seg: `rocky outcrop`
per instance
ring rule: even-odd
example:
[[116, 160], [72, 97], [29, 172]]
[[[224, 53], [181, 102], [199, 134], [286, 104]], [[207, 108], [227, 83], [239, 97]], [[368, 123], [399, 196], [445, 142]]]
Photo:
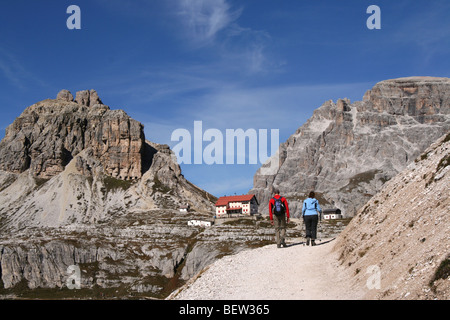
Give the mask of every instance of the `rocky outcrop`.
[[103, 104], [100, 99], [97, 92], [95, 90], [91, 89], [92, 90], [86, 90], [77, 92], [76, 95], [75, 102], [82, 105], [91, 107], [97, 104]]
[[[164, 298], [211, 263], [224, 256], [273, 242], [273, 228], [268, 222], [247, 220], [222, 223], [206, 228], [188, 226], [187, 222], [191, 219], [209, 219], [209, 216], [189, 213], [182, 213], [176, 210], [152, 210], [130, 214], [117, 212], [113, 221], [101, 221], [93, 225], [70, 225], [57, 228], [35, 228], [15, 232], [14, 237], [6, 237], [4, 232], [0, 238], [0, 297], [44, 298], [131, 298], [135, 297], [156, 298]], [[77, 266], [80, 270], [80, 290], [72, 290], [68, 285], [72, 273], [68, 267]], [[298, 235], [299, 230], [289, 228], [289, 236]]]
[[450, 134], [448, 133], [428, 148], [404, 170], [384, 185], [381, 191], [363, 206], [347, 227], [339, 236], [334, 248], [342, 264], [350, 268], [355, 286], [366, 289], [365, 299], [410, 299], [414, 300], [433, 299], [449, 300], [450, 296], [449, 270], [450, 254], [450, 217], [449, 213], [450, 201], [448, 194], [450, 187]]
[[62, 90], [58, 93], [56, 98], [57, 100], [61, 100], [69, 102], [75, 101], [74, 100], [72, 93], [70, 91], [63, 89], [65, 90]]
[[[54, 100], [45, 100], [26, 109], [7, 129], [5, 137], [0, 143], [0, 198], [2, 205], [0, 212], [3, 222], [1, 229], [10, 231], [23, 228], [36, 227], [57, 227], [72, 224], [92, 224], [113, 219], [114, 213], [162, 209], [176, 209], [188, 203], [195, 211], [212, 212], [215, 197], [197, 187], [185, 179], [173, 153], [167, 145], [161, 145], [145, 140], [142, 125], [121, 110], [112, 110], [107, 106], [99, 104], [90, 107], [61, 99], [69, 95], [65, 92], [58, 95], [60, 99]], [[89, 91], [92, 99], [93, 90]]]
[[101, 119], [97, 119], [87, 124], [92, 126], [92, 130], [85, 132], [85, 140], [92, 149], [95, 157], [100, 159], [108, 175], [123, 180], [132, 180], [140, 178], [143, 172], [142, 167], [143, 155], [145, 140], [142, 123], [130, 118], [123, 110], [111, 110], [104, 113]]
[[145, 139], [142, 124], [131, 118], [121, 110], [112, 110], [107, 106], [103, 105], [94, 90], [78, 92], [76, 102], [72, 102], [73, 98], [68, 90], [63, 90], [58, 95], [56, 100], [44, 100], [27, 108], [6, 130], [5, 138], [0, 142], [0, 169], [7, 172], [21, 173], [29, 169], [31, 174], [39, 178], [48, 179], [62, 172], [67, 164], [84, 149], [91, 148], [95, 158], [99, 159], [106, 173], [111, 176], [122, 180], [137, 179], [142, 176], [142, 162]]
[[277, 187], [288, 200], [293, 211], [298, 215], [301, 210], [301, 204], [310, 190], [315, 190], [324, 208], [339, 207], [346, 216], [352, 216], [374, 195], [380, 190], [384, 183], [401, 171], [433, 142], [450, 129], [450, 78], [412, 77], [382, 81], [365, 94], [363, 100], [352, 103], [347, 99], [341, 99], [336, 102], [328, 101], [314, 111], [313, 116], [279, 147], [279, 167], [275, 174], [265, 175], [259, 168], [254, 177], [254, 185], [250, 193], [256, 194], [262, 211], [267, 214], [267, 206], [273, 187]]
[[[61, 91], [55, 100], [44, 100], [29, 107], [7, 128], [5, 136], [0, 145], [0, 296], [42, 297], [42, 292], [51, 292], [51, 297], [99, 297], [131, 297], [136, 294], [148, 297], [163, 297], [205, 263], [224, 253], [211, 245], [196, 245], [203, 240], [195, 238], [202, 231], [187, 225], [189, 219], [211, 219], [216, 199], [184, 178], [175, 156], [170, 147], [145, 140], [142, 125], [121, 110], [113, 110], [102, 104], [94, 90], [78, 93], [75, 102], [69, 91]], [[70, 266], [78, 266], [81, 271], [81, 292], [70, 291], [67, 285]], [[188, 203], [192, 213], [179, 213], [179, 207]], [[248, 245], [239, 241], [231, 245], [232, 251]], [[189, 267], [183, 271], [185, 263]], [[189, 255], [192, 250], [196, 255]]]

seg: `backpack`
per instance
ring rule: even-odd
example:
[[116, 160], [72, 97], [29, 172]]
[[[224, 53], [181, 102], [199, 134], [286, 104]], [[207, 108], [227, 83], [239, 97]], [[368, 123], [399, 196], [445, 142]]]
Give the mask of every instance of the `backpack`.
[[285, 213], [285, 206], [282, 201], [282, 197], [278, 198], [278, 199], [274, 197], [273, 199], [274, 201], [273, 209], [273, 213], [277, 215], [280, 215]]

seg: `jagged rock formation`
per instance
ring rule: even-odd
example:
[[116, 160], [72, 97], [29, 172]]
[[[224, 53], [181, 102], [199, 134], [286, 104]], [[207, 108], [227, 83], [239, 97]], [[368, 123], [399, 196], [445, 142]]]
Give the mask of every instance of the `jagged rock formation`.
[[365, 94], [363, 100], [352, 103], [347, 99], [341, 99], [336, 102], [328, 101], [314, 111], [313, 116], [284, 143], [280, 145], [279, 152], [280, 166], [275, 175], [263, 175], [260, 168], [254, 176], [254, 185], [250, 193], [256, 194], [263, 213], [267, 213], [267, 206], [273, 187], [278, 187], [283, 195], [287, 197], [293, 212], [300, 213], [302, 202], [310, 190], [315, 190], [324, 207], [339, 207], [345, 215], [351, 217], [374, 195], [380, 190], [384, 183], [401, 171], [433, 142], [450, 129], [450, 78], [411, 77], [383, 81], [377, 84]]
[[102, 103], [96, 91], [91, 89], [92, 90], [85, 90], [77, 92], [76, 95], [75, 101], [79, 104], [91, 107], [97, 104], [102, 104]]
[[44, 100], [27, 108], [7, 129], [5, 137], [0, 143], [0, 181], [2, 182], [0, 196], [2, 206], [0, 210], [4, 223], [2, 227], [9, 230], [35, 226], [53, 227], [81, 223], [94, 223], [111, 218], [111, 212], [123, 212], [159, 209], [178, 209], [181, 204], [188, 204], [197, 211], [210, 211], [213, 207], [214, 197], [190, 183], [183, 176], [174, 156], [168, 146], [156, 144], [145, 140], [142, 123], [130, 118], [123, 110], [111, 110], [107, 105], [97, 104], [101, 101], [94, 90], [77, 92], [78, 103], [69, 101], [71, 94], [65, 91], [60, 92], [57, 100]]
[[381, 191], [363, 206], [347, 227], [339, 236], [334, 248], [340, 257], [341, 264], [349, 267], [354, 275], [354, 286], [366, 289], [366, 299], [437, 299], [448, 300], [450, 296], [450, 210], [449, 190], [450, 186], [450, 134], [447, 134], [433, 144], [419, 157], [397, 176], [386, 183]]
[[112, 177], [127, 180], [140, 178], [143, 172], [142, 165], [144, 146], [145, 142], [142, 125], [121, 110], [112, 110], [107, 106], [103, 105], [94, 90], [78, 92], [74, 103], [70, 92], [63, 90], [58, 95], [56, 100], [45, 100], [28, 107], [6, 130], [5, 138], [0, 142], [0, 169], [8, 172], [21, 173], [29, 169], [34, 176], [47, 179], [52, 177], [62, 172], [67, 164], [78, 154], [86, 148], [91, 148], [94, 157], [99, 159], [106, 173]]
[[[188, 226], [187, 221], [194, 218], [211, 219], [216, 198], [185, 179], [173, 153], [167, 145], [161, 145], [145, 140], [142, 125], [121, 110], [112, 110], [103, 104], [94, 90], [78, 92], [74, 101], [71, 92], [64, 90], [58, 94], [57, 99], [48, 99], [29, 106], [8, 128], [0, 146], [0, 295], [38, 297], [44, 290], [54, 288], [53, 294], [93, 296], [100, 292], [109, 292], [109, 297], [130, 297], [137, 293], [147, 297], [162, 297], [181, 280], [190, 276], [199, 266], [224, 253], [211, 245], [196, 246], [199, 230]], [[82, 292], [74, 293], [66, 288], [67, 268], [71, 265], [78, 265], [82, 272]], [[177, 209], [187, 203], [193, 212], [182, 215]], [[229, 246], [231, 252], [248, 245], [239, 241]], [[189, 255], [192, 250], [196, 255]]]

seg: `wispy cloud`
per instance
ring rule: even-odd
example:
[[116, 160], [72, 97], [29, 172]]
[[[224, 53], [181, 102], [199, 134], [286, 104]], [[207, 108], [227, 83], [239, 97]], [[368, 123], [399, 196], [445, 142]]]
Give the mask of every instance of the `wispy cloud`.
[[137, 98], [158, 106], [170, 105], [170, 112], [161, 106], [162, 111], [157, 117], [148, 114], [141, 117], [146, 119], [146, 135], [158, 142], [173, 145], [170, 141], [171, 132], [176, 129], [183, 128], [192, 132], [194, 120], [199, 120], [203, 122], [204, 131], [208, 128], [216, 128], [223, 131], [227, 129], [280, 129], [281, 142], [289, 136], [311, 116], [313, 111], [329, 99], [348, 98], [355, 100], [361, 100], [365, 91], [375, 84], [373, 83], [360, 83], [326, 84], [311, 85], [297, 84], [249, 86], [242, 82], [233, 83], [223, 80], [198, 76], [180, 76], [177, 80], [173, 79], [173, 86], [156, 90], [146, 90], [142, 88], [141, 95]]
[[209, 43], [214, 40], [217, 34], [238, 19], [241, 13], [240, 9], [232, 11], [230, 6], [226, 0], [180, 0], [178, 14], [187, 28], [190, 37], [198, 44], [202, 44]]
[[202, 49], [206, 47], [216, 49], [216, 53], [223, 64], [229, 67], [234, 67], [241, 72], [247, 75], [253, 75], [277, 68], [283, 63], [275, 62], [268, 56], [268, 49], [272, 40], [269, 34], [263, 30], [256, 30], [239, 25], [239, 19], [244, 10], [243, 7], [235, 8], [226, 0], [176, 0], [178, 5], [177, 15], [181, 24], [185, 27], [183, 34], [192, 46], [197, 49]]
[[11, 53], [4, 49], [0, 47], [0, 74], [11, 84], [19, 89], [23, 89], [32, 82], [35, 85], [46, 86], [46, 84], [26, 69], [20, 61]]
[[4, 77], [11, 83], [18, 87], [24, 88], [23, 79], [27, 72], [25, 70], [22, 65], [18, 62], [16, 58], [4, 50], [0, 48], [0, 69]]

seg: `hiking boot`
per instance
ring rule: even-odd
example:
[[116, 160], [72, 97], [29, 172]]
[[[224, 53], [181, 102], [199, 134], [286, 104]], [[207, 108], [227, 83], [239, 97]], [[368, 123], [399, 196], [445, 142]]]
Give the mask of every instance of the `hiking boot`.
[[287, 246], [288, 245], [284, 242], [283, 241], [282, 245], [285, 249]]
[[310, 242], [310, 238], [307, 238], [306, 243], [307, 246], [309, 246]]
[[315, 246], [316, 245], [315, 240], [312, 240], [311, 242], [311, 246]]

